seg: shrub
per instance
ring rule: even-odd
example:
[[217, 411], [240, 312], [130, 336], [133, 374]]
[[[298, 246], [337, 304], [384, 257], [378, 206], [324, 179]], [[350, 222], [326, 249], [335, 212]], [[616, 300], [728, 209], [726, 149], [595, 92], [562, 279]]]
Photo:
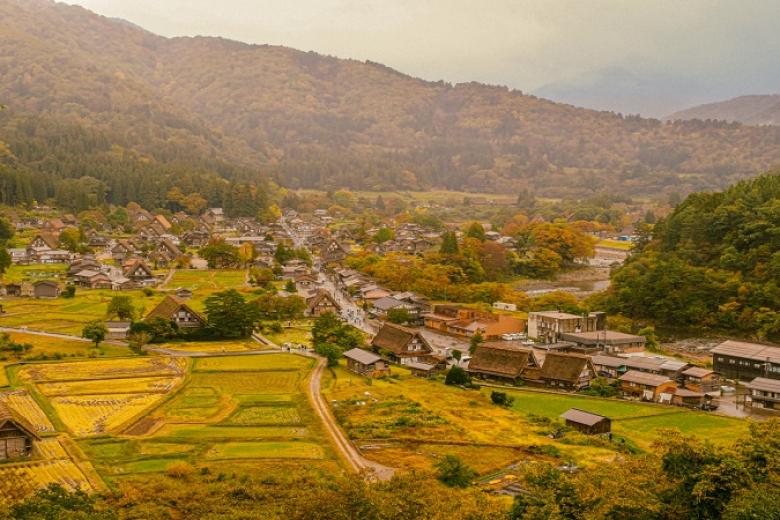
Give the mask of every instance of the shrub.
[[436, 463], [437, 473], [437, 477], [441, 482], [450, 487], [459, 487], [464, 488], [469, 486], [471, 482], [475, 477], [476, 473], [473, 469], [466, 465], [457, 457], [453, 455], [446, 455], [443, 459]]
[[453, 366], [448, 372], [445, 381], [445, 385], [468, 385], [471, 381], [470, 377], [466, 371], [462, 368], [457, 366]]
[[171, 464], [166, 467], [166, 474], [172, 478], [183, 479], [195, 474], [196, 470], [192, 465], [184, 461], [179, 461]]
[[514, 397], [508, 396], [505, 392], [491, 391], [491, 399], [493, 403], [499, 406], [506, 407], [510, 407], [514, 401]]

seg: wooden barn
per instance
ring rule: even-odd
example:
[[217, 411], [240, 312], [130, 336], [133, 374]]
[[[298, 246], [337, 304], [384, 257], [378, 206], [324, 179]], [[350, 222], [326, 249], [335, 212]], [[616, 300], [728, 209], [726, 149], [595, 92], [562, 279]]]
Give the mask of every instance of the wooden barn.
[[3, 401], [0, 401], [0, 461], [24, 458], [30, 457], [32, 453], [34, 442], [40, 440], [33, 426], [7, 406]]
[[607, 417], [595, 414], [576, 408], [571, 408], [560, 416], [565, 420], [566, 425], [583, 433], [588, 435], [609, 434], [611, 431], [611, 419]]

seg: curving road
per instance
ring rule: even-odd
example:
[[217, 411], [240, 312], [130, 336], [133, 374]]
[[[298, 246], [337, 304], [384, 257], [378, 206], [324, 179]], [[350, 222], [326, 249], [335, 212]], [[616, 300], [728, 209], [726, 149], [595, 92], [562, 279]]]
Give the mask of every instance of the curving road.
[[317, 359], [317, 364], [312, 373], [309, 383], [309, 396], [315, 412], [319, 415], [336, 446], [350, 466], [354, 471], [365, 474], [369, 480], [389, 480], [394, 475], [394, 469], [366, 459], [359, 451], [347, 438], [338, 426], [326, 402], [321, 393], [321, 379], [326, 363], [325, 358], [310, 354], [303, 354]]

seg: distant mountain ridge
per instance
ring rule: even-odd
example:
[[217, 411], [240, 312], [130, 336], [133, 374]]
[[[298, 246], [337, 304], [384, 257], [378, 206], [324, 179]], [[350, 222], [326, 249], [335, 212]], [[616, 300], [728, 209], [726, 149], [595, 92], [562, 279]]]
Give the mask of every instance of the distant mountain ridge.
[[705, 120], [715, 120], [741, 123], [747, 125], [769, 125], [780, 126], [780, 94], [772, 94], [770, 95], [749, 95], [737, 97], [726, 101], [704, 104], [673, 113], [664, 119], [671, 120], [690, 120], [694, 119]]
[[[473, 191], [514, 192], [527, 189], [544, 196], [582, 196], [601, 190], [643, 195], [718, 188], [780, 163], [780, 127], [760, 128], [698, 121], [673, 123], [577, 108], [495, 86], [422, 81], [376, 63], [339, 59], [277, 46], [253, 45], [211, 37], [165, 38], [78, 7], [42, 0], [0, 0], [0, 100], [10, 108], [0, 114], [0, 137], [15, 158], [14, 166], [52, 177], [114, 177], [118, 160], [127, 173], [121, 181], [144, 186], [131, 180], [137, 169], [208, 171], [229, 178], [269, 177], [288, 187], [372, 189], [376, 190], [441, 188]], [[128, 190], [112, 178], [108, 191]]]

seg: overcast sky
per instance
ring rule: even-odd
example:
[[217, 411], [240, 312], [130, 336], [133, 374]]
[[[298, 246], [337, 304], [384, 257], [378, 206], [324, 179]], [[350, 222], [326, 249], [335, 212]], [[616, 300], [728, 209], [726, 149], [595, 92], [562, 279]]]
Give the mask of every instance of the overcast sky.
[[252, 43], [276, 44], [338, 56], [381, 62], [402, 72], [427, 79], [459, 82], [472, 80], [536, 92], [580, 104], [631, 111], [632, 104], [647, 114], [682, 108], [687, 104], [741, 95], [780, 92], [780, 1], [772, 0], [264, 0], [69, 0], [106, 16], [121, 17], [160, 35], [215, 35]]

